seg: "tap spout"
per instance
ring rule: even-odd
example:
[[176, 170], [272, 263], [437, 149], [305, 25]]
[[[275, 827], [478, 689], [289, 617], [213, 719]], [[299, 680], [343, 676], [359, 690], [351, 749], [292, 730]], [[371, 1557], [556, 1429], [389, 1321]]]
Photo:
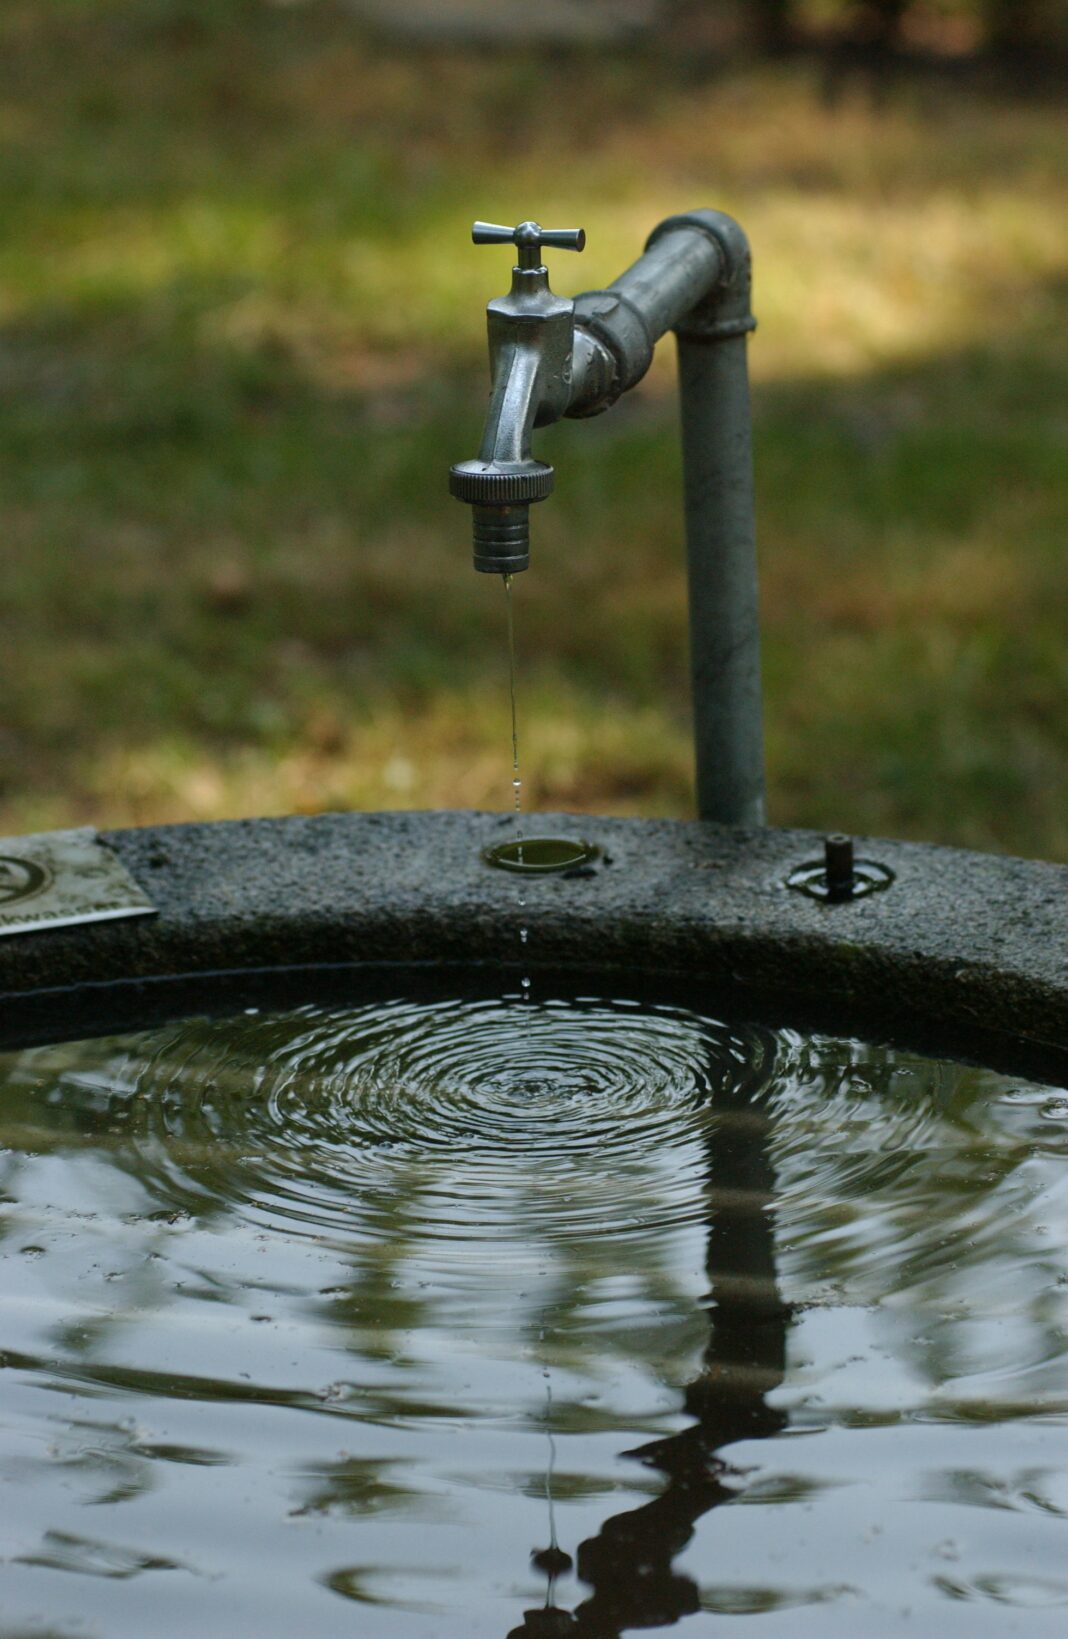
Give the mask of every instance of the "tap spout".
[[531, 437], [543, 392], [543, 349], [539, 346], [537, 333], [531, 326], [525, 335], [521, 330], [513, 337], [503, 337], [496, 348], [491, 345], [492, 380], [479, 460], [506, 469], [526, 467], [532, 460]]
[[510, 574], [529, 568], [529, 505], [550, 495], [554, 479], [553, 467], [535, 460], [531, 446], [532, 432], [546, 394], [544, 337], [538, 320], [524, 326], [499, 319], [495, 327], [492, 313], [490, 319], [491, 391], [478, 458], [455, 465], [450, 472], [450, 493], [472, 506], [474, 568], [480, 572]]

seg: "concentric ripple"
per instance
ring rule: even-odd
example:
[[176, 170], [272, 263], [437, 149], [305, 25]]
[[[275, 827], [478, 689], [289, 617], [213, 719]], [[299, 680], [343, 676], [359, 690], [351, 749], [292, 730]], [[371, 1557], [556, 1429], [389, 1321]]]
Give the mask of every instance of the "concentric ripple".
[[136, 1139], [139, 1167], [162, 1200], [181, 1210], [202, 1210], [209, 1199], [264, 1220], [297, 1219], [314, 1232], [351, 1236], [356, 1217], [363, 1232], [395, 1234], [398, 1197], [417, 1195], [437, 1237], [551, 1238], [647, 1232], [658, 1220], [676, 1230], [704, 1213], [702, 1138], [730, 1104], [750, 1101], [775, 1064], [775, 1039], [754, 1029], [740, 1030], [678, 1010], [600, 1000], [527, 1002], [506, 998], [426, 1003], [402, 1000], [352, 1008], [305, 1007], [285, 1014], [184, 1022], [179, 1028], [101, 1045], [101, 1062], [61, 1078], [60, 1096], [73, 1116], [106, 1092], [107, 1121]]
[[1063, 1538], [1068, 1499], [1068, 1099], [1061, 1090], [854, 1039], [724, 1022], [701, 1011], [596, 995], [534, 998], [466, 994], [193, 1018], [147, 1031], [0, 1054], [0, 1535], [6, 1621], [12, 1632], [102, 1632], [115, 1639], [246, 1632], [282, 1639], [310, 1627], [323, 1639], [500, 1639], [502, 1632], [616, 1634], [756, 1614], [772, 1639], [853, 1639], [859, 1633], [998, 1639], [1009, 1630], [1045, 1639], [1068, 1594]]

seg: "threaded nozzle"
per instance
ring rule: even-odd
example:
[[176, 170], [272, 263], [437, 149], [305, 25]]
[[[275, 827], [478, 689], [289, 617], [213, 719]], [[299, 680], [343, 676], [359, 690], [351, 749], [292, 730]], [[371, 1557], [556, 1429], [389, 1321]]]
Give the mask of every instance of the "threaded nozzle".
[[509, 506], [473, 506], [473, 542], [474, 568], [482, 573], [512, 574], [528, 569], [530, 560], [529, 541], [529, 503]]

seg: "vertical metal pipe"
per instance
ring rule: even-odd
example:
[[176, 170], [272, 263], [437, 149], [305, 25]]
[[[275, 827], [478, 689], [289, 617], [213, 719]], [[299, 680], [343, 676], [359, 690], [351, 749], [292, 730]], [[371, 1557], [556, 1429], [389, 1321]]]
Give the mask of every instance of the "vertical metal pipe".
[[756, 326], [750, 310], [751, 266], [747, 237], [737, 223], [720, 211], [702, 210], [667, 219], [652, 234], [642, 257], [607, 289], [576, 298], [576, 372], [568, 415], [596, 415], [645, 375], [657, 338], [669, 327], [677, 333], [679, 359], [697, 799], [700, 819], [757, 827], [765, 822], [763, 742], [750, 407], [745, 337]]
[[763, 735], [749, 387], [744, 334], [705, 337], [679, 328], [678, 350], [689, 593], [689, 611], [698, 817], [727, 824], [758, 826], [765, 822]]
[[696, 227], [715, 242], [721, 253], [719, 276], [674, 327], [678, 340], [698, 817], [723, 823], [757, 826], [765, 822], [763, 743], [751, 425], [746, 336], [756, 326], [751, 311], [751, 261], [747, 237], [734, 219], [716, 211], [698, 211], [662, 222], [651, 237], [649, 247]]

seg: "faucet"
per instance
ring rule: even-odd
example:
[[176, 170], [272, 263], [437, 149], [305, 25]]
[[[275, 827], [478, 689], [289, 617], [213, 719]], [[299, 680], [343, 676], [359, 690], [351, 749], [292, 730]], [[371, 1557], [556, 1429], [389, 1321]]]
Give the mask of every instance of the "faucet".
[[491, 376], [490, 398], [479, 458], [454, 465], [450, 471], [451, 494], [473, 505], [474, 566], [479, 571], [511, 574], [529, 567], [529, 505], [548, 496], [553, 486], [553, 468], [532, 458], [531, 441], [532, 428], [558, 420], [567, 410], [571, 396], [575, 303], [553, 295], [541, 257], [542, 245], [581, 251], [586, 242], [583, 230], [546, 230], [529, 220], [512, 229], [482, 222], [473, 224], [472, 237], [475, 244], [513, 242], [518, 248], [518, 260], [512, 271], [512, 291], [487, 305]]
[[647, 373], [659, 337], [674, 329], [678, 345], [697, 804], [700, 819], [757, 827], [765, 821], [762, 723], [751, 435], [746, 339], [757, 323], [750, 312], [751, 266], [747, 237], [734, 219], [715, 210], [700, 210], [667, 218], [651, 234], [641, 257], [605, 289], [586, 292], [571, 301], [554, 295], [541, 254], [544, 247], [582, 251], [586, 237], [581, 229], [546, 230], [531, 220], [512, 228], [476, 221], [471, 234], [475, 244], [512, 243], [518, 252], [510, 293], [487, 304], [491, 389], [479, 456], [450, 468], [449, 492], [472, 507], [474, 567], [481, 572], [510, 575], [530, 567], [529, 510], [553, 491], [554, 469], [532, 455], [532, 432], [565, 416], [583, 418], [604, 412]]

